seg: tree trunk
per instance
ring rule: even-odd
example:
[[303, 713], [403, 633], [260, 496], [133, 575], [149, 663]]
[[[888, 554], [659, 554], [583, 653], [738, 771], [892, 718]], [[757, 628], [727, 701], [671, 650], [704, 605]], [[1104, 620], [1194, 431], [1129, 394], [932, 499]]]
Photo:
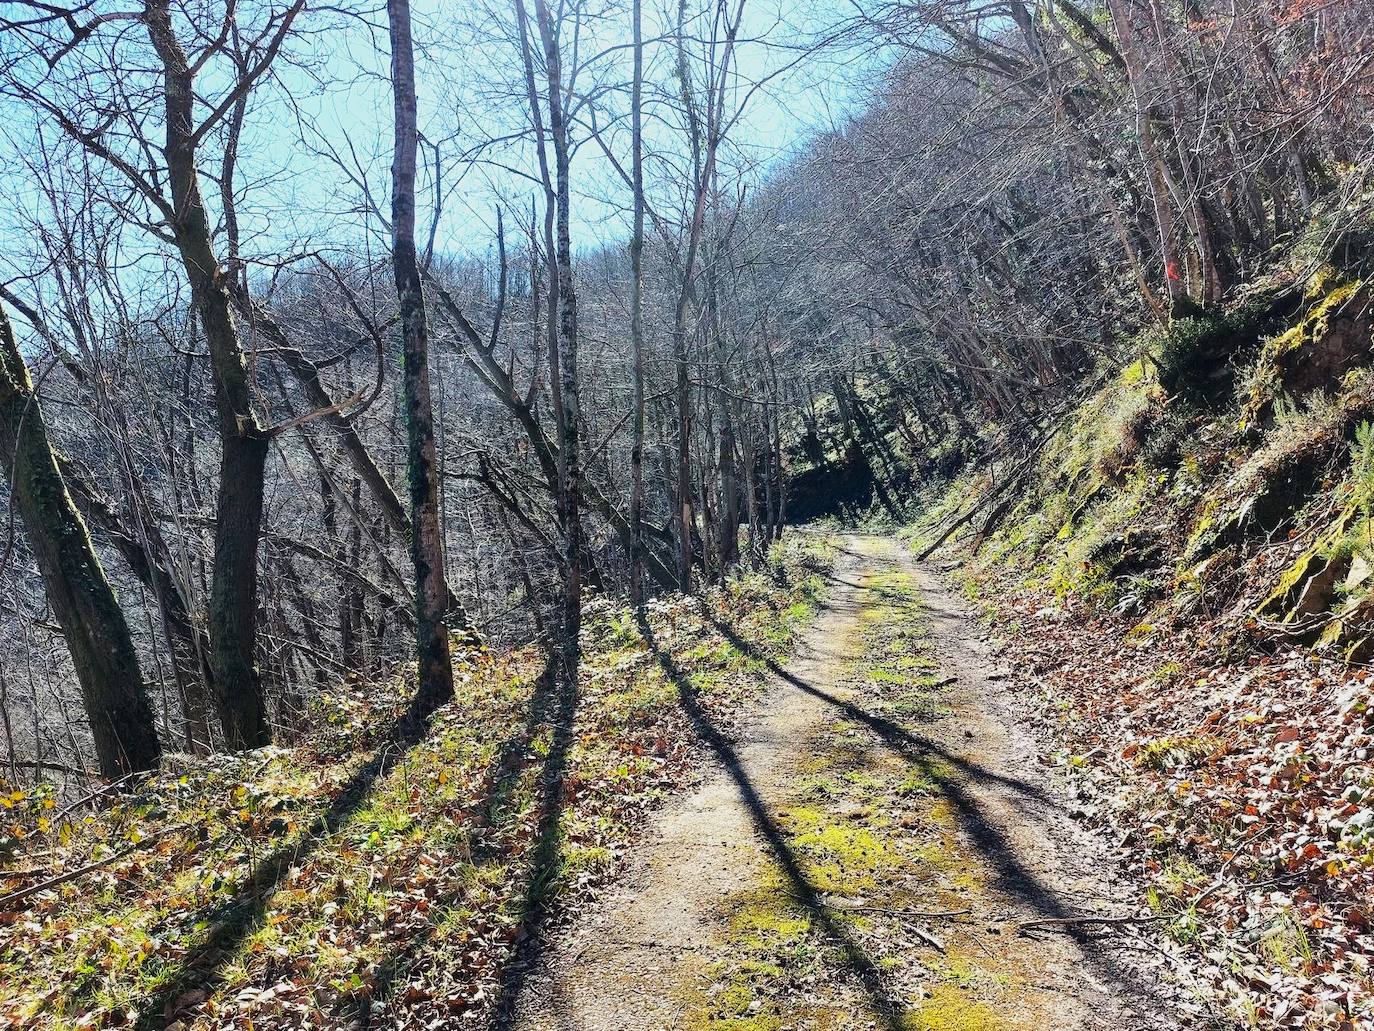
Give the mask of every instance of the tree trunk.
[[410, 542], [416, 581], [416, 637], [418, 661], [417, 713], [427, 715], [454, 696], [453, 677], [447, 630], [443, 621], [449, 597], [442, 554], [436, 476], [436, 452], [429, 378], [427, 321], [415, 240], [415, 189], [418, 130], [411, 15], [408, 0], [388, 0], [392, 61], [395, 142], [392, 169], [393, 182], [392, 203], [393, 270], [400, 308], [404, 367], [404, 405], [408, 438], [408, 465], [412, 530]]
[[643, 455], [645, 428], [644, 364], [643, 355], [643, 259], [645, 203], [643, 183], [642, 98], [643, 70], [642, 0], [633, 0], [632, 9], [633, 31], [633, 77], [631, 106], [632, 138], [633, 227], [630, 251], [632, 284], [631, 301], [631, 338], [633, 357], [633, 374], [631, 472], [629, 559], [630, 600], [637, 608], [644, 603], [643, 563]]
[[270, 742], [264, 692], [255, 662], [258, 549], [262, 520], [264, 475], [269, 439], [252, 411], [252, 385], [232, 308], [229, 279], [214, 250], [196, 167], [198, 139], [194, 126], [194, 76], [172, 27], [168, 0], [149, 0], [143, 18], [163, 66], [166, 115], [166, 157], [175, 217], [171, 228], [191, 287], [194, 304], [210, 351], [221, 452], [209, 618], [214, 695], [228, 748], [254, 748]]
[[0, 308], [0, 461], [11, 482], [11, 496], [22, 521], [51, 606], [69, 647], [89, 721], [101, 775], [111, 779], [155, 767], [161, 755], [153, 715], [125, 616], [94, 552], [84, 523], [69, 496], [47, 437], [43, 415], [6, 314]]
[[557, 665], [564, 690], [575, 693], [580, 661], [580, 641], [583, 549], [581, 517], [582, 497], [580, 402], [577, 364], [578, 340], [577, 307], [572, 268], [570, 233], [570, 150], [563, 101], [563, 91], [560, 46], [556, 27], [544, 0], [535, 0], [536, 17], [545, 53], [549, 116], [549, 133], [554, 146], [557, 211], [556, 259], [559, 309], [558, 360], [561, 405], [559, 463], [560, 484], [559, 499], [564, 529], [566, 578]]
[[[57, 459], [62, 476], [76, 502], [107, 542], [121, 555], [129, 569], [154, 595], [182, 699], [187, 751], [201, 753], [208, 751], [212, 744], [208, 709], [213, 673], [209, 666], [209, 642], [203, 629], [195, 625], [184, 596], [172, 571], [172, 558], [164, 539], [151, 519], [145, 520], [142, 533], [135, 533], [125, 526], [111, 504], [80, 476], [69, 461], [59, 455]], [[141, 481], [134, 478], [135, 503], [147, 510]]]
[[[365, 670], [364, 625], [364, 597], [360, 588], [352, 581], [345, 581], [341, 586], [341, 649], [345, 666], [362, 674]], [[354, 514], [347, 544], [347, 555], [353, 569], [360, 568], [362, 553], [362, 527], [359, 515], [361, 508], [361, 480], [354, 479], [352, 489], [352, 506]]]
[[727, 398], [725, 405], [719, 443], [719, 465], [721, 498], [719, 532], [719, 559], [722, 578], [738, 561], [738, 537], [740, 518], [739, 495], [735, 452], [736, 448], [734, 425]]
[[1120, 44], [1120, 52], [1126, 68], [1135, 109], [1138, 146], [1145, 165], [1146, 178], [1154, 210], [1167, 286], [1171, 301], [1186, 297], [1187, 287], [1177, 248], [1177, 231], [1168, 183], [1168, 174], [1154, 136], [1154, 113], [1150, 100], [1151, 95], [1144, 64], [1139, 53], [1133, 15], [1124, 0], [1108, 0], [1108, 7]]
[[673, 333], [673, 354], [675, 370], [676, 423], [678, 442], [676, 458], [676, 496], [679, 552], [677, 573], [680, 589], [691, 593], [694, 556], [692, 537], [695, 521], [692, 501], [690, 440], [692, 431], [688, 369], [687, 334], [685, 325], [686, 305], [685, 301], [679, 306], [678, 321]]

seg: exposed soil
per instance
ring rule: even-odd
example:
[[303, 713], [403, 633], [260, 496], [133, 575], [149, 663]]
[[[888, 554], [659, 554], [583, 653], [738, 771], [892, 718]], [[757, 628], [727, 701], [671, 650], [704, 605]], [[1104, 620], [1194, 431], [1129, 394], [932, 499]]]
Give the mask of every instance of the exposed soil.
[[[1166, 1028], [1145, 924], [1023, 926], [1028, 921], [1130, 913], [1107, 848], [1075, 825], [1036, 758], [1036, 744], [1017, 722], [1005, 687], [963, 605], [894, 541], [870, 536], [844, 537], [826, 603], [799, 650], [736, 739], [727, 738], [698, 715], [693, 719], [714, 760], [699, 788], [661, 814], [614, 887], [570, 930], [548, 944], [537, 966], [527, 972], [509, 1027], [589, 1031], [710, 1027], [745, 1029], [822, 1028]], [[873, 651], [902, 640], [927, 658], [899, 664], [925, 693], [886, 694]], [[891, 638], [902, 619], [911, 619], [910, 636]]]

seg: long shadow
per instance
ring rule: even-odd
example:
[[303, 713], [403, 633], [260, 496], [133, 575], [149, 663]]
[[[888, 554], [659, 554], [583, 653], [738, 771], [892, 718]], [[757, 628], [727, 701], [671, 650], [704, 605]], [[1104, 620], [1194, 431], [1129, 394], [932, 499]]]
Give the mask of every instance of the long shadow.
[[574, 728], [578, 699], [576, 683], [558, 669], [559, 657], [551, 657], [545, 672], [546, 690], [540, 693], [538, 703], [530, 708], [533, 726], [548, 725], [553, 730], [550, 746], [541, 769], [541, 809], [521, 904], [521, 937], [504, 967], [494, 1011], [493, 1028], [500, 1029], [512, 1028], [516, 1015], [516, 1002], [530, 974], [536, 972], [548, 944], [544, 931], [553, 912], [550, 893], [562, 862], [561, 817], [565, 803], [564, 780], [569, 753], [575, 739]]
[[799, 678], [766, 653], [759, 650], [730, 627], [707, 612], [706, 620], [736, 648], [752, 659], [763, 664], [775, 676], [801, 691], [826, 702], [850, 718], [867, 726], [891, 749], [910, 762], [928, 762], [932, 757], [976, 781], [997, 784], [1051, 808], [1062, 808], [1062, 804], [1042, 787], [1021, 779], [1000, 774], [955, 755], [933, 740], [915, 733], [895, 722], [835, 696]]
[[176, 974], [140, 1001], [136, 1031], [157, 1031], [173, 1019], [168, 1010], [177, 999], [193, 989], [213, 990], [221, 982], [223, 973], [247, 938], [261, 926], [268, 904], [284, 877], [345, 825], [363, 803], [373, 785], [388, 774], [427, 734], [435, 710], [415, 703], [387, 731], [372, 758], [362, 765], [337, 793], [325, 811], [316, 817], [304, 831], [257, 863], [228, 900], [201, 915], [213, 925], [204, 941], [181, 958]]
[[[499, 1009], [507, 1008], [511, 970], [522, 962], [522, 951], [543, 940], [540, 929], [547, 912], [547, 891], [560, 862], [559, 817], [563, 806], [562, 777], [571, 743], [575, 696], [559, 687], [551, 659], [533, 687], [522, 728], [502, 743], [490, 768], [487, 788], [475, 806], [481, 826], [498, 829], [509, 818], [508, 808], [526, 767], [525, 759], [540, 730], [547, 725], [553, 729], [550, 749], [541, 766], [541, 813], [521, 900], [522, 928], [527, 936], [506, 963]], [[405, 948], [387, 958], [376, 971], [368, 990], [354, 996], [355, 1019], [359, 1028], [370, 1028], [373, 1018], [372, 1001], [386, 998], [434, 941], [442, 925], [442, 912], [433, 912], [425, 930], [412, 937]], [[502, 858], [498, 846], [474, 847], [474, 859], [478, 862]], [[390, 1026], [394, 1013], [384, 1016], [385, 1026]]]
[[[1022, 861], [1015, 844], [986, 815], [969, 790], [968, 782], [997, 784], [1051, 807], [1063, 807], [1041, 788], [1021, 780], [1000, 775], [955, 756], [937, 743], [851, 702], [845, 701], [793, 674], [708, 614], [707, 619], [738, 648], [766, 665], [777, 677], [799, 690], [830, 705], [846, 717], [869, 728], [883, 745], [919, 770], [924, 778], [938, 786], [942, 797], [950, 803], [958, 823], [993, 869], [993, 886], [1049, 919], [1070, 919], [1087, 914], [1069, 904]], [[1145, 998], [1150, 990], [1136, 973], [1090, 946], [1107, 936], [1102, 932], [1095, 933], [1086, 925], [1065, 924], [1062, 930], [1080, 946], [1080, 952], [1097, 975]]]
[[889, 1031], [901, 1031], [903, 1022], [887, 991], [880, 969], [865, 953], [849, 932], [821, 902], [817, 889], [808, 879], [798, 859], [747, 773], [733, 744], [714, 724], [702, 708], [695, 688], [670, 654], [660, 646], [650, 625], [641, 615], [638, 621], [643, 637], [659, 664], [676, 688], [681, 707], [690, 720], [699, 739], [707, 745], [730, 776], [756, 827], [764, 838], [787, 879], [791, 894], [806, 910], [809, 916], [840, 949], [846, 966], [858, 977], [869, 997], [871, 1011]]

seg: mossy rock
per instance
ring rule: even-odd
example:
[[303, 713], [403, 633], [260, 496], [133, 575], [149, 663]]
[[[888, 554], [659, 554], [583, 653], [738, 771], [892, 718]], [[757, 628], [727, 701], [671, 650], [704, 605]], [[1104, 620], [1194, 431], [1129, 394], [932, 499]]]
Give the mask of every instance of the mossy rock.
[[1367, 279], [1344, 279], [1329, 266], [1315, 277], [1305, 296], [1306, 311], [1299, 322], [1264, 343], [1249, 396], [1245, 400], [1243, 419], [1246, 424], [1269, 422], [1279, 396], [1301, 397], [1314, 391], [1333, 388], [1349, 371], [1372, 364], [1374, 351], [1371, 347], [1371, 325], [1374, 321], [1374, 290]]
[[1343, 540], [1358, 516], [1358, 510], [1352, 505], [1340, 514], [1314, 545], [1306, 550], [1282, 573], [1274, 590], [1261, 602], [1256, 611], [1259, 616], [1275, 619], [1290, 625], [1327, 610], [1335, 597], [1337, 586], [1350, 572], [1353, 558], [1346, 550], [1336, 550], [1336, 546]]
[[[1222, 549], [1259, 535], [1274, 535], [1287, 527], [1295, 514], [1309, 501], [1319, 486], [1336, 450], [1345, 444], [1342, 432], [1324, 433], [1307, 445], [1283, 452], [1257, 474], [1258, 484], [1239, 493], [1239, 501], [1228, 502], [1225, 496], [1215, 497], [1206, 504], [1194, 530], [1187, 552], [1188, 560], [1195, 563]], [[1352, 406], [1345, 422], [1350, 425], [1364, 406]]]
[[1343, 272], [1358, 276], [1374, 273], [1374, 225], [1366, 221], [1345, 227], [1336, 233], [1335, 239], [1328, 244], [1329, 261], [1332, 266]]
[[1103, 563], [1105, 574], [1112, 579], [1137, 575], [1163, 566], [1168, 559], [1164, 543], [1152, 530], [1138, 527], [1129, 527], [1103, 542], [1090, 557]]

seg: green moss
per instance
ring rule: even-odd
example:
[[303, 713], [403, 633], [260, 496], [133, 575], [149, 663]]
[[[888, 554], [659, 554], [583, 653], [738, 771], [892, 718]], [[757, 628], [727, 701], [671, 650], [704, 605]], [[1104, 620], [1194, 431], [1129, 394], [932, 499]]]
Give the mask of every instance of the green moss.
[[1144, 359], [1139, 359], [1124, 367], [1119, 376], [1119, 380], [1122, 386], [1131, 387], [1143, 383], [1148, 373], [1147, 367]]
[[780, 1018], [775, 1015], [761, 1013], [746, 1017], [728, 1017], [710, 1020], [706, 1026], [715, 1031], [779, 1031], [783, 1026]]
[[1294, 371], [1306, 360], [1315, 356], [1311, 351], [1327, 338], [1333, 328], [1333, 320], [1339, 318], [1351, 301], [1369, 285], [1363, 279], [1345, 279], [1331, 266], [1324, 266], [1312, 279], [1306, 292], [1307, 310], [1300, 320], [1285, 331], [1265, 341], [1245, 389], [1241, 425], [1242, 430], [1265, 418], [1288, 389]]
[[[1153, 525], [1145, 515], [1159, 495], [1162, 472], [1147, 463], [1145, 449], [1164, 413], [1164, 397], [1147, 363], [1138, 362], [1113, 379], [1061, 423], [1038, 460], [1039, 466], [1022, 498], [981, 543], [979, 566], [990, 578], [1014, 571], [1028, 587], [1055, 593], [1060, 600], [1074, 599], [1104, 606], [1117, 601], [1115, 565], [1132, 561], [1137, 538], [1147, 537]], [[967, 488], [958, 485], [954, 490], [968, 496]]]
[[1167, 328], [1149, 330], [1140, 341], [1154, 359], [1160, 384], [1165, 390], [1192, 405], [1210, 407], [1230, 394], [1231, 380], [1227, 372], [1236, 355], [1254, 347], [1262, 331], [1266, 305], [1258, 302], [1223, 311], [1203, 311], [1173, 319]]
[[902, 1027], [908, 1031], [998, 1031], [1011, 1025], [1000, 1017], [988, 1004], [971, 997], [956, 984], [941, 984], [934, 988], [929, 999], [916, 1009], [903, 1016]]
[[765, 878], [766, 886], [737, 897], [734, 911], [730, 919], [730, 928], [744, 936], [746, 946], [773, 945], [779, 942], [799, 940], [811, 929], [811, 919], [804, 907], [785, 890], [785, 881], [775, 873], [773, 877]]

